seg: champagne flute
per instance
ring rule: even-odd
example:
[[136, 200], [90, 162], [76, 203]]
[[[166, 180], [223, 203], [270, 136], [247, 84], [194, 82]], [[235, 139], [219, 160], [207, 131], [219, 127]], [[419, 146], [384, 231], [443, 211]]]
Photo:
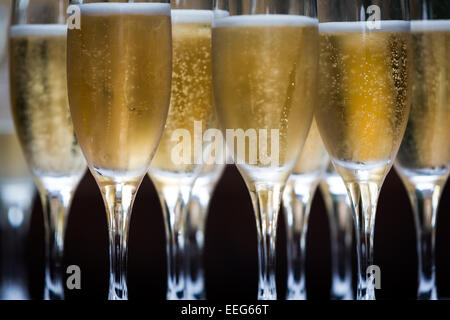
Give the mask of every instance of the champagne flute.
[[156, 2], [122, 3], [99, 1], [71, 1], [75, 18], [78, 13], [81, 18], [79, 28], [68, 29], [68, 58], [67, 65], [70, 108], [76, 133], [89, 167], [102, 193], [107, 213], [109, 237], [110, 267], [109, 300], [128, 300], [126, 277], [128, 229], [133, 202], [138, 188], [150, 165], [151, 160], [160, 140], [168, 112], [171, 82], [171, 30], [170, 5], [161, 1]]
[[338, 172], [344, 180], [353, 206], [358, 258], [358, 282], [357, 299], [375, 299], [375, 290], [372, 276], [366, 276], [372, 270], [373, 260], [373, 238], [376, 207], [380, 189], [388, 172], [391, 168], [405, 131], [410, 109], [411, 85], [410, 76], [411, 62], [410, 29], [408, 4], [405, 0], [383, 1], [372, 1], [362, 4], [357, 0], [345, 1], [319, 0], [320, 40], [319, 83], [319, 106], [315, 113], [318, 126], [326, 147]]
[[353, 230], [353, 213], [345, 184], [342, 179], [336, 171], [333, 164], [330, 163], [320, 185], [320, 187], [326, 206], [330, 228], [331, 252], [331, 276], [332, 280], [331, 289], [331, 300], [354, 300], [352, 280], [352, 254], [353, 248], [352, 244]]
[[[162, 138], [148, 173], [158, 192], [163, 210], [165, 224], [167, 248], [167, 300], [185, 299], [186, 278], [185, 233], [186, 215], [191, 191], [196, 178], [200, 173], [204, 165], [204, 151], [209, 150], [203, 140], [203, 132], [214, 127], [216, 122], [215, 112], [212, 101], [211, 42], [211, 31], [214, 15], [212, 9], [212, 1], [198, 0], [183, 1], [177, 0], [171, 2], [172, 12], [173, 60], [172, 87], [169, 113]], [[183, 161], [174, 160], [174, 152], [180, 140], [176, 135], [181, 132], [186, 135], [182, 138], [189, 150], [184, 150]], [[202, 150], [195, 149], [199, 144]]]
[[312, 125], [299, 159], [289, 179], [283, 194], [283, 203], [287, 232], [287, 263], [288, 275], [286, 300], [307, 300], [305, 271], [306, 265], [306, 239], [308, 228], [308, 224], [311, 207], [315, 192], [329, 161], [328, 155], [322, 142], [315, 120]]
[[186, 286], [184, 296], [189, 300], [205, 300], [206, 296], [204, 272], [203, 261], [205, 232], [206, 222], [210, 203], [214, 190], [222, 175], [226, 165], [215, 164], [204, 166], [201, 173], [197, 178], [192, 189], [189, 206], [186, 219], [186, 246], [185, 250], [186, 254]]
[[0, 7], [0, 137], [0, 232], [2, 236], [0, 252], [1, 271], [0, 300], [29, 300], [28, 284], [25, 263], [25, 243], [30, 224], [32, 207], [35, 193], [33, 180], [27, 166], [18, 140], [14, 130], [14, 126], [10, 110], [9, 97], [7, 45], [9, 19], [11, 12], [11, 1], [0, 0]]
[[450, 48], [450, 5], [447, 1], [410, 0], [411, 16], [412, 45], [414, 54], [413, 58], [412, 89], [412, 108], [406, 132], [397, 157], [396, 168], [408, 192], [413, 208], [417, 239], [418, 269], [418, 299], [429, 300], [434, 300], [438, 298], [437, 294], [435, 270], [435, 242], [437, 210], [442, 191], [450, 171], [450, 63], [448, 59], [448, 52]]
[[11, 106], [17, 133], [29, 167], [32, 173], [40, 195], [44, 214], [46, 261], [44, 299], [64, 299], [63, 276], [65, 272], [63, 268], [63, 258], [64, 240], [67, 218], [75, 189], [85, 172], [86, 166], [75, 136], [70, 115], [67, 94], [66, 59], [66, 46], [65, 1], [48, 0], [38, 1], [14, 0], [13, 5], [13, 13], [9, 37]]
[[312, 115], [316, 97], [317, 64], [318, 56], [318, 34], [316, 14], [316, 2], [307, 0], [285, 1], [277, 0], [217, 1], [217, 8], [229, 11], [231, 16], [216, 19], [213, 29], [213, 78], [215, 103], [223, 131], [227, 137], [227, 147], [247, 185], [253, 204], [257, 224], [259, 269], [258, 300], [277, 300], [275, 276], [276, 253], [275, 248], [278, 216], [283, 189], [298, 159], [312, 122]]

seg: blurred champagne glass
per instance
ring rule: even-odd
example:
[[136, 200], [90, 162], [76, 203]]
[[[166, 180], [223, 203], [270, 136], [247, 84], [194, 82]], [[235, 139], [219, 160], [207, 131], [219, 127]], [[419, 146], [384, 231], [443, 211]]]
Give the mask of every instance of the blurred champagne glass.
[[8, 29], [11, 12], [11, 0], [0, 0], [0, 7], [0, 232], [2, 236], [0, 241], [2, 245], [0, 249], [1, 272], [0, 277], [0, 300], [25, 300], [30, 298], [29, 294], [28, 283], [25, 261], [25, 245], [30, 223], [32, 206], [35, 192], [33, 180], [27, 166], [15, 132], [12, 117], [10, 111], [8, 73], [8, 57], [7, 53], [8, 41]]
[[67, 94], [66, 59], [66, 39], [65, 10], [68, 4], [62, 0], [47, 0], [37, 1], [15, 0], [13, 4], [13, 16], [9, 35], [10, 41], [10, 79], [11, 105], [16, 128], [22, 148], [40, 194], [44, 213], [46, 265], [44, 299], [64, 299], [63, 276], [65, 272], [63, 265], [64, 240], [67, 218], [74, 192], [86, 169], [85, 162], [75, 136], [69, 110]]

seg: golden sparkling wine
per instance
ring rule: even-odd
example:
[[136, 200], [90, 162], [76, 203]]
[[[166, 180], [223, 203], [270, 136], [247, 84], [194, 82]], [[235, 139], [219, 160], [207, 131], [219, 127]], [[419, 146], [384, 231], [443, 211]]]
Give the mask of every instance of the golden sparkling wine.
[[397, 168], [407, 175], [411, 175], [423, 173], [441, 175], [446, 174], [450, 166], [450, 61], [448, 55], [450, 51], [450, 20], [438, 20], [434, 21], [412, 21], [412, 44], [414, 55], [413, 69], [412, 104], [411, 112], [405, 136], [400, 148], [397, 159]]
[[155, 3], [96, 3], [81, 5], [81, 29], [68, 30], [68, 77], [70, 106], [75, 129], [81, 146], [91, 168], [101, 179], [123, 181], [140, 180], [147, 170], [160, 139], [166, 119], [169, 104], [172, 68], [169, 62], [172, 49], [171, 43], [170, 14], [167, 5]]
[[[202, 153], [198, 154], [194, 153], [194, 121], [201, 122], [199, 126], [203, 133], [208, 129], [215, 126], [215, 115], [212, 100], [211, 31], [212, 26], [213, 12], [208, 10], [172, 10], [173, 63], [170, 108], [166, 124], [160, 144], [151, 165], [151, 171], [152, 175], [165, 174], [192, 174], [201, 169]], [[191, 137], [190, 146], [190, 153], [189, 161], [181, 164], [176, 162], [172, 157], [172, 151], [180, 141], [172, 140], [174, 131], [182, 129], [188, 131]]]
[[0, 124], [0, 181], [21, 180], [28, 179], [29, 175], [29, 171], [26, 163], [21, 149], [20, 144], [12, 126], [4, 127], [3, 128], [3, 124]]
[[298, 175], [308, 174], [315, 173], [319, 173], [326, 168], [329, 161], [328, 154], [323, 143], [315, 120], [314, 119], [305, 143], [299, 158], [294, 168], [293, 174]]
[[10, 36], [10, 83], [12, 111], [16, 127], [27, 161], [34, 175], [40, 178], [55, 177], [79, 176], [85, 171], [85, 162], [75, 136], [70, 115], [67, 96], [66, 57], [66, 25], [19, 25], [11, 27]]
[[[272, 143], [279, 143], [279, 168], [285, 168], [294, 166], [311, 125], [312, 113], [316, 103], [316, 74], [318, 49], [315, 45], [318, 39], [317, 21], [308, 17], [284, 15], [255, 15], [253, 16], [235, 16], [217, 20], [213, 29], [213, 77], [215, 101], [222, 127], [228, 129], [256, 130], [267, 129], [267, 155], [271, 156]], [[246, 159], [238, 159], [251, 169], [270, 167], [260, 158], [263, 153], [258, 142], [256, 164], [249, 163], [249, 143], [246, 143]], [[273, 142], [270, 130], [279, 130], [279, 137]]]
[[[410, 109], [410, 46], [409, 23], [398, 21], [382, 21], [380, 30], [364, 31], [365, 22], [320, 23], [319, 102], [316, 117], [325, 145], [337, 164], [342, 167], [355, 170], [360, 166], [367, 168], [378, 168], [382, 171], [387, 170], [396, 154], [404, 133]], [[380, 178], [386, 172], [379, 172]]]

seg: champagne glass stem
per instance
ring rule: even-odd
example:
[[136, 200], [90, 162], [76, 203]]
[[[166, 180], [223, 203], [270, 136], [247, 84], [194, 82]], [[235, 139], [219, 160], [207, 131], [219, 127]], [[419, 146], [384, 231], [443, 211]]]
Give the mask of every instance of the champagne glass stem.
[[190, 300], [206, 300], [205, 281], [203, 263], [205, 228], [206, 219], [211, 196], [211, 190], [206, 186], [202, 186], [194, 188], [195, 192], [192, 193], [189, 206], [189, 212], [187, 216], [186, 229], [186, 246], [187, 264], [186, 289], [185, 296]]
[[418, 268], [418, 299], [425, 300], [437, 300], [437, 294], [435, 268], [435, 245], [436, 223], [437, 210], [440, 197], [442, 190], [440, 185], [436, 185], [424, 189], [416, 186], [415, 190], [410, 192], [410, 196], [415, 217], [417, 240]]
[[331, 298], [334, 300], [353, 300], [352, 275], [351, 259], [352, 249], [352, 215], [351, 210], [347, 202], [347, 195], [330, 194], [329, 204], [327, 204], [327, 209], [329, 213], [332, 263], [331, 264], [332, 279]]
[[373, 283], [369, 281], [367, 274], [369, 266], [373, 265], [373, 238], [377, 203], [379, 192], [379, 184], [372, 182], [352, 182], [347, 184], [354, 212], [354, 220], [356, 232], [357, 257], [358, 263], [358, 271], [357, 300], [375, 300], [375, 288]]
[[189, 201], [191, 187], [187, 186], [165, 185], [166, 186], [157, 187], [163, 210], [166, 234], [167, 277], [167, 300], [178, 300], [185, 299], [184, 293], [185, 291], [185, 273], [186, 269], [184, 265], [185, 261], [184, 257], [185, 239], [185, 222], [187, 206]]
[[63, 300], [64, 296], [63, 275], [64, 275], [63, 264], [64, 240], [68, 214], [70, 207], [73, 195], [72, 189], [62, 189], [55, 191], [40, 190], [41, 199], [44, 215], [45, 237], [45, 257], [46, 261], [45, 270], [45, 277], [44, 300]]
[[276, 252], [275, 248], [276, 242], [276, 235], [278, 216], [283, 188], [281, 184], [270, 185], [262, 183], [255, 185], [255, 190], [250, 191], [255, 212], [256, 220], [258, 243], [259, 276], [258, 295], [258, 300], [277, 300], [276, 285]]
[[283, 195], [283, 203], [286, 220], [287, 235], [287, 266], [288, 270], [287, 293], [286, 300], [306, 300], [307, 296], [306, 291], [306, 278], [305, 274], [306, 268], [306, 239], [308, 227], [308, 223], [311, 206], [312, 197], [317, 184], [311, 183], [304, 183], [300, 180], [297, 184], [295, 180], [290, 180], [287, 185]]
[[127, 250], [129, 223], [132, 207], [134, 201], [136, 189], [134, 186], [121, 183], [113, 185], [109, 185], [102, 188], [102, 192], [107, 210], [109, 240], [110, 262], [110, 278], [108, 300], [128, 300], [128, 295], [126, 278], [127, 274]]

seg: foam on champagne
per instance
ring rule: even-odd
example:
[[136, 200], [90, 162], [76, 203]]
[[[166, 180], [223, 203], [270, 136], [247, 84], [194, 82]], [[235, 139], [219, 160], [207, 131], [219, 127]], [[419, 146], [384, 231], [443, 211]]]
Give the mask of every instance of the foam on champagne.
[[411, 31], [450, 31], [450, 20], [418, 20], [416, 21], [411, 21]]
[[220, 18], [228, 17], [230, 15], [229, 12], [230, 11], [222, 10], [214, 10], [214, 13], [215, 19]]
[[290, 15], [244, 15], [240, 16], [234, 16], [221, 18], [214, 21], [214, 27], [221, 27], [244, 26], [312, 26], [317, 25], [318, 21], [317, 19], [311, 18], [306, 16]]
[[[346, 33], [369, 32], [406, 32], [410, 30], [410, 21], [394, 20], [383, 20], [379, 21], [380, 25], [380, 28], [369, 29], [369, 22], [364, 21], [342, 22], [333, 22], [319, 23], [319, 31], [322, 33]], [[377, 22], [373, 21], [372, 24]]]
[[83, 4], [79, 5], [83, 15], [105, 15], [116, 14], [139, 15], [170, 15], [170, 4], [162, 3], [91, 3], [87, 4]]
[[10, 36], [13, 37], [36, 36], [62, 36], [66, 35], [67, 31], [67, 26], [64, 24], [23, 24], [11, 26], [10, 32]]
[[209, 10], [194, 10], [180, 9], [176, 9], [171, 11], [172, 22], [173, 24], [178, 23], [211, 23], [213, 19], [214, 15], [213, 11]]

